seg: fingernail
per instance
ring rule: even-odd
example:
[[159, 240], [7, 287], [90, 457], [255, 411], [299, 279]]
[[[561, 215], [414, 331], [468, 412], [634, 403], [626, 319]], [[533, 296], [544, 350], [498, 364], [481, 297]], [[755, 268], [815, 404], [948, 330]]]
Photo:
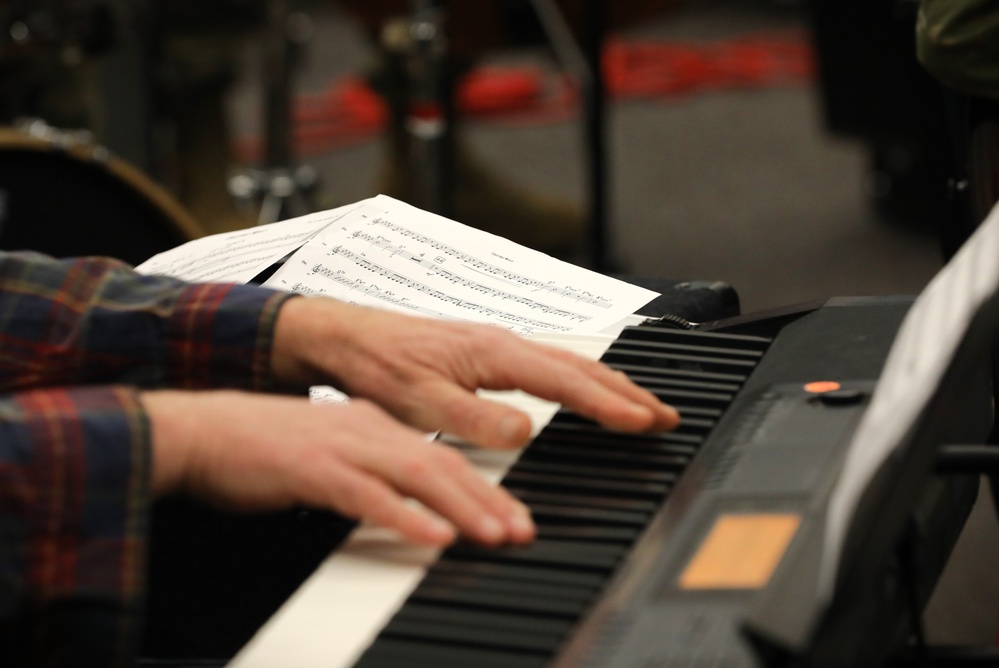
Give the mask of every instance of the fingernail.
[[497, 543], [503, 540], [505, 532], [503, 527], [497, 519], [491, 516], [485, 516], [478, 522], [477, 533], [480, 540], [490, 543]]
[[631, 411], [637, 420], [650, 424], [654, 423], [656, 419], [655, 412], [648, 407], [640, 404], [632, 404], [630, 408]]
[[508, 415], [500, 421], [499, 430], [500, 436], [507, 442], [514, 442], [518, 443], [524, 439], [522, 427], [522, 421], [518, 416], [512, 415]]
[[530, 518], [532, 514], [528, 506], [516, 498], [512, 498], [513, 505], [515, 514], [519, 514], [521, 517]]
[[447, 522], [439, 518], [434, 517], [430, 517], [428, 524], [429, 531], [435, 544], [451, 544], [456, 538], [454, 527]]
[[513, 535], [524, 539], [532, 537], [535, 532], [535, 526], [530, 516], [518, 513], [510, 518], [510, 523]]
[[681, 416], [676, 408], [672, 406], [667, 404], [663, 404], [665, 411], [669, 416], [669, 420], [678, 424], [681, 420]]

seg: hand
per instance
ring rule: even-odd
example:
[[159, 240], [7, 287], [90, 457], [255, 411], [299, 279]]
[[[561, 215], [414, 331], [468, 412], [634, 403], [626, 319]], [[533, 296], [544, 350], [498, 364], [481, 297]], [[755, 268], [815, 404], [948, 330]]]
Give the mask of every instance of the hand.
[[325, 298], [298, 298], [285, 303], [278, 317], [271, 363], [279, 380], [295, 385], [331, 383], [352, 396], [370, 399], [407, 424], [426, 431], [443, 430], [485, 447], [516, 447], [528, 441], [531, 427], [529, 417], [518, 410], [476, 397], [475, 389], [520, 390], [561, 404], [608, 427], [624, 431], [669, 430], [680, 422], [676, 411], [607, 366], [562, 350], [532, 342], [501, 328], [405, 316], [383, 310], [361, 307]]
[[[450, 543], [458, 532], [485, 544], [531, 541], [535, 533], [527, 509], [504, 490], [484, 481], [457, 450], [428, 440], [424, 434], [403, 425], [366, 400], [356, 400], [344, 405], [311, 404], [305, 399], [228, 391], [194, 392], [165, 390], [145, 392], [141, 397], [151, 421], [153, 441], [153, 490], [157, 495], [179, 490], [242, 510], [273, 509], [301, 505], [327, 509], [398, 530], [408, 541], [438, 545]], [[424, 503], [424, 509], [406, 501], [407, 496]]]

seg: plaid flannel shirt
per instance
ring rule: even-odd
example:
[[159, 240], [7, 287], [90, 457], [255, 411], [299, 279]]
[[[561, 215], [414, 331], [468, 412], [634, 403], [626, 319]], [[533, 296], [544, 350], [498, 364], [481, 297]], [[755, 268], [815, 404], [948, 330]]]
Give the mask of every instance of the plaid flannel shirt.
[[138, 397], [138, 389], [160, 387], [269, 389], [270, 345], [277, 311], [289, 296], [256, 287], [221, 284], [189, 284], [163, 277], [142, 277], [118, 261], [96, 258], [56, 261], [35, 253], [0, 253], [0, 665], [127, 665], [133, 658], [143, 594], [151, 451], [148, 421]]

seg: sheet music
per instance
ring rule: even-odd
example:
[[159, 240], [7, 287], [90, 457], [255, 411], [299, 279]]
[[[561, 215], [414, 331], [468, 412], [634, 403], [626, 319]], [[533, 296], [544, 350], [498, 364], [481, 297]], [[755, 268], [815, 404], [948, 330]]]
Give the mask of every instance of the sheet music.
[[140, 273], [151, 275], [166, 275], [194, 282], [225, 282], [246, 283], [262, 271], [302, 245], [325, 227], [361, 204], [355, 203], [334, 209], [280, 222], [203, 237], [156, 255], [134, 268]]
[[881, 464], [902, 444], [940, 382], [976, 314], [988, 298], [999, 290], [999, 210], [998, 206], [947, 265], [941, 270], [917, 299], [904, 320], [889, 354], [871, 401], [855, 433], [829, 504], [819, 595], [831, 596], [846, 535], [861, 496]]
[[573, 333], [595, 333], [617, 324], [655, 297], [656, 293], [556, 259], [497, 236], [461, 224], [385, 196], [378, 196], [344, 215], [310, 239], [263, 285], [288, 291], [331, 296], [345, 301], [432, 317], [498, 324], [522, 333], [540, 330]]

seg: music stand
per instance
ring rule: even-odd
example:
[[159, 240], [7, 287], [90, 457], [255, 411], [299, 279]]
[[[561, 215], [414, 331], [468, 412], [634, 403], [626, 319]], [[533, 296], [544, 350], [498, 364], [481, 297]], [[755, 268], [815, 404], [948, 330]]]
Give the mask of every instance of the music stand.
[[916, 505], [937, 466], [944, 449], [955, 430], [973, 440], [980, 429], [965, 429], [963, 398], [990, 385], [989, 359], [999, 324], [999, 267], [994, 260], [999, 254], [999, 210], [994, 209], [986, 221], [918, 298], [899, 331], [870, 404], [852, 440], [844, 466], [821, 511], [806, 520], [767, 587], [759, 595], [745, 620], [744, 631], [766, 662], [792, 666], [851, 666], [842, 640], [883, 610], [878, 609], [886, 564], [895, 563], [904, 571], [908, 558], [906, 550]]

